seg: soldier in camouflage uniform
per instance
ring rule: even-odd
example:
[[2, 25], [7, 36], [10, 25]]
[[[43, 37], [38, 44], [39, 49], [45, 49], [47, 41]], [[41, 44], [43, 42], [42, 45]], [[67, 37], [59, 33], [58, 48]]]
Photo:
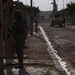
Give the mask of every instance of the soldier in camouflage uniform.
[[27, 30], [28, 32], [28, 27], [25, 21], [23, 20], [22, 19], [22, 12], [19, 10], [18, 9], [15, 13], [15, 20], [14, 24], [12, 28], [12, 35], [16, 42], [16, 47], [17, 49], [16, 50], [19, 63], [19, 68], [23, 68], [23, 50], [24, 46], [25, 42], [24, 44], [26, 37], [27, 39], [27, 32], [28, 34]]

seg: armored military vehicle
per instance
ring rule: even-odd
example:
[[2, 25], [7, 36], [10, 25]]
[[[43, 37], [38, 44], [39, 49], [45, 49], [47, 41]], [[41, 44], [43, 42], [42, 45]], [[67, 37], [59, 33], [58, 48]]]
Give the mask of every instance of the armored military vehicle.
[[52, 28], [54, 25], [60, 25], [58, 26], [62, 27], [63, 21], [61, 18], [55, 18], [51, 20], [51, 24], [50, 24]]

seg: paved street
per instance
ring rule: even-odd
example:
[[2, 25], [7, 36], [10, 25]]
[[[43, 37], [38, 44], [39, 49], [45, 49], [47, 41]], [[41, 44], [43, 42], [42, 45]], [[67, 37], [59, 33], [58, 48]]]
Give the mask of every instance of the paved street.
[[44, 29], [49, 39], [52, 43], [53, 47], [54, 47], [58, 54], [62, 59], [62, 60], [66, 62], [67, 66], [70, 71], [72, 75], [74, 75], [75, 67], [74, 63], [75, 65], [75, 59], [74, 61], [75, 55], [75, 37], [74, 39], [75, 35], [75, 31], [74, 27], [75, 27], [74, 25], [68, 26], [66, 24], [66, 27], [60, 27], [58, 26], [50, 27], [50, 24], [48, 23], [44, 24], [46, 23], [41, 23], [43, 24], [40, 24]]
[[[12, 56], [12, 60], [10, 56], [9, 57], [6, 61], [6, 59], [4, 59], [4, 64], [7, 64], [4, 70], [5, 75], [66, 75], [65, 71], [63, 70], [57, 59], [52, 52], [51, 49], [49, 49], [47, 44], [43, 36], [41, 31], [39, 29], [38, 33], [36, 33], [34, 32], [33, 36], [29, 35], [27, 41], [26, 39], [26, 44], [28, 47], [26, 50], [24, 47], [24, 70], [20, 70], [17, 68], [16, 67], [18, 64], [18, 60], [16, 59], [17, 57]], [[13, 53], [14, 55], [16, 54], [12, 52], [14, 51], [10, 52]], [[49, 50], [51, 51], [48, 51]]]

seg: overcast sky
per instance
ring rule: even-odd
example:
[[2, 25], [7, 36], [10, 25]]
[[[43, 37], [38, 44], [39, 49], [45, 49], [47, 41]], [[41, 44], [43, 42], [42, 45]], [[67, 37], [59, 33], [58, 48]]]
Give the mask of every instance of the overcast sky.
[[[40, 10], [42, 10], [42, 11], [49, 11], [53, 9], [53, 5], [51, 4], [53, 2], [53, 0], [33, 0], [33, 6], [39, 7]], [[69, 3], [69, 2], [75, 2], [75, 0], [56, 0], [56, 3], [58, 4], [58, 10], [60, 10], [60, 9], [65, 8], [67, 3]], [[31, 0], [18, 0], [24, 3], [25, 5], [30, 5], [30, 2]], [[16, 0], [13, 1], [16, 1]], [[65, 1], [63, 2], [63, 1]], [[63, 4], [64, 3], [64, 4]]]

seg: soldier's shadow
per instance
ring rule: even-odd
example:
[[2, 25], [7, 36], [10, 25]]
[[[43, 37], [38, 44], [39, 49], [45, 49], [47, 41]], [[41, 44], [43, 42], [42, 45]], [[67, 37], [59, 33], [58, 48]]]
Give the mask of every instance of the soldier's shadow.
[[[7, 64], [7, 65], [5, 69], [7, 70], [3, 73], [6, 75], [18, 75], [16, 74], [21, 75], [30, 75], [26, 70], [25, 68], [21, 69], [17, 68], [14, 68], [14, 65], [10, 64]], [[7, 63], [10, 62], [11, 63], [15, 60], [6, 60]]]
[[[7, 75], [18, 75], [16, 74], [21, 75], [31, 75], [24, 69], [19, 69], [17, 72], [19, 73], [13, 73], [12, 71], [12, 67], [8, 69], [7, 70]], [[16, 72], [16, 71], [15, 70], [15, 72]]]
[[8, 69], [7, 71], [7, 75], [14, 75], [12, 71], [12, 69]]
[[[5, 75], [15, 75], [13, 74], [12, 69], [13, 67], [12, 67], [12, 64], [9, 64], [13, 62], [13, 60], [8, 60], [8, 59], [6, 59], [5, 71], [4, 72]], [[9, 62], [11, 62], [9, 63]]]

